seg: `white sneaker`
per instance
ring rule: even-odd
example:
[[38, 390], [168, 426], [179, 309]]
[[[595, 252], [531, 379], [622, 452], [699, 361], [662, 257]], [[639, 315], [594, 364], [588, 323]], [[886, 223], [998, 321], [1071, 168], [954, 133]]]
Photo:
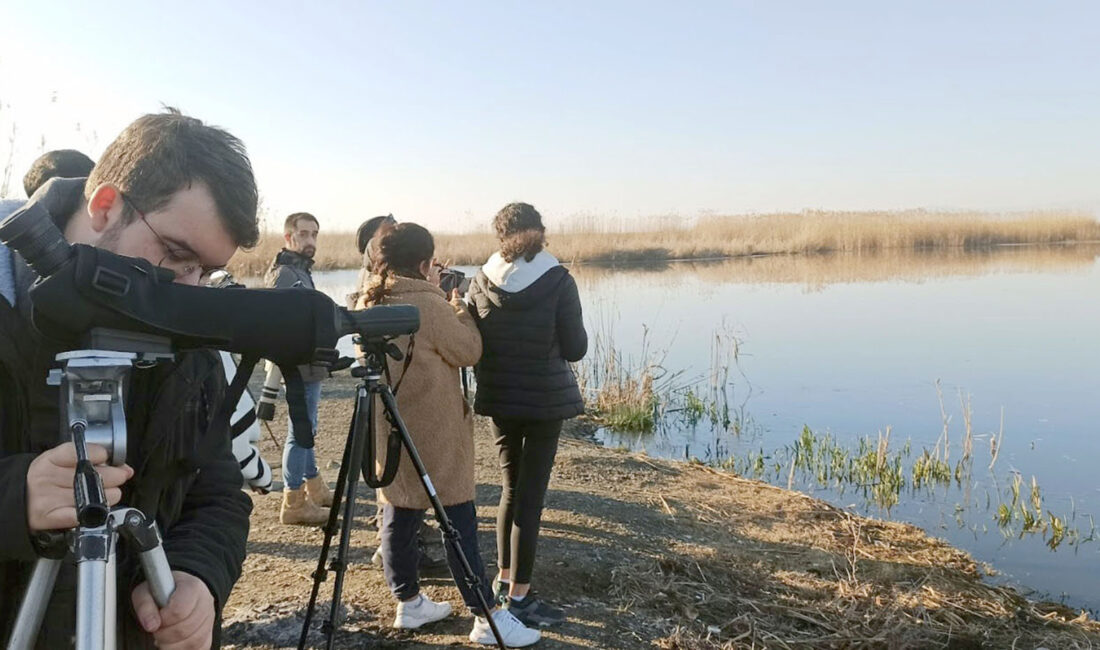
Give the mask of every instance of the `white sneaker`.
[[434, 602], [421, 593], [416, 599], [408, 602], [398, 602], [395, 618], [393, 624], [393, 628], [410, 629], [416, 629], [426, 624], [441, 620], [448, 617], [453, 609], [448, 602]]
[[[498, 609], [492, 615], [495, 623], [505, 645], [514, 648], [529, 646], [539, 641], [542, 635], [539, 631], [525, 627], [517, 618], [505, 609]], [[468, 638], [473, 642], [488, 645], [497, 645], [488, 621], [483, 617], [477, 616]]]

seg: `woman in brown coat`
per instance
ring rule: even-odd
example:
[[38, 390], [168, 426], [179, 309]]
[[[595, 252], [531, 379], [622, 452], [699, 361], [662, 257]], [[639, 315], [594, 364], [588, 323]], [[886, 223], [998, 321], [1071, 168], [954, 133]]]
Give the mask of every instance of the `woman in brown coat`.
[[[357, 306], [361, 308], [384, 304], [410, 304], [419, 308], [421, 325], [418, 333], [394, 340], [409, 362], [388, 360], [391, 380], [397, 388], [397, 405], [447, 515], [459, 533], [464, 554], [480, 580], [485, 602], [494, 603], [477, 542], [472, 414], [460, 390], [459, 369], [477, 362], [481, 354], [481, 336], [466, 306], [455, 291], [449, 301], [438, 285], [438, 273], [433, 265], [434, 241], [427, 229], [412, 223], [401, 223], [379, 238], [371, 276]], [[435, 603], [420, 593], [417, 572], [418, 554], [416, 536], [430, 502], [405, 450], [394, 481], [379, 491], [382, 504], [382, 557], [386, 580], [399, 601], [393, 627], [412, 629], [449, 616], [451, 608], [448, 602]], [[469, 640], [486, 644], [496, 643], [475, 594], [466, 583], [459, 559], [447, 544], [449, 567], [465, 602], [477, 616]], [[506, 610], [493, 607], [491, 614], [508, 647], [523, 647], [540, 639], [539, 631], [528, 629]], [[389, 425], [380, 411], [374, 421], [379, 448], [384, 449]]]

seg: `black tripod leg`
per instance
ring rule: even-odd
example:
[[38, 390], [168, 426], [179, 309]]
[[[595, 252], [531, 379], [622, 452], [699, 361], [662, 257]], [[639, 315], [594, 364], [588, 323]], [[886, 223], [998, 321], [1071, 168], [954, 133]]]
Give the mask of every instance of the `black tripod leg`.
[[[341, 528], [341, 534], [336, 557], [330, 568], [335, 571], [334, 589], [328, 619], [322, 628], [326, 638], [326, 649], [333, 649], [342, 594], [343, 582], [347, 566], [347, 556], [350, 540], [350, 535], [354, 525], [355, 496], [367, 437], [372, 435], [373, 413], [372, 403], [373, 398], [364, 387], [360, 387], [357, 396], [357, 405], [355, 422], [351, 444], [347, 446], [351, 450], [346, 473], [346, 490], [343, 503], [344, 510]], [[330, 512], [330, 522], [340, 503], [334, 499], [333, 508]]]
[[[333, 496], [333, 505], [324, 529], [325, 533], [316, 569], [313, 575], [313, 583], [309, 602], [305, 615], [298, 646], [299, 650], [305, 650], [309, 631], [315, 609], [321, 583], [327, 580], [327, 571], [325, 565], [330, 551], [332, 538], [338, 529], [338, 510], [345, 493], [345, 488], [349, 475], [357, 476], [359, 463], [352, 463], [353, 444], [357, 438], [356, 432], [361, 423], [361, 411], [364, 392], [362, 388], [358, 394], [349, 431]], [[348, 520], [345, 519], [345, 528]]]
[[388, 386], [381, 386], [378, 391], [381, 396], [387, 415], [400, 433], [403, 444], [428, 496], [443, 534], [459, 561], [463, 571], [466, 584], [475, 593], [483, 613], [501, 650], [505, 650], [505, 644], [492, 616], [490, 607], [481, 588], [481, 578], [475, 574], [461, 546], [460, 535], [451, 523], [430, 479], [404, 422], [398, 412], [395, 398]]

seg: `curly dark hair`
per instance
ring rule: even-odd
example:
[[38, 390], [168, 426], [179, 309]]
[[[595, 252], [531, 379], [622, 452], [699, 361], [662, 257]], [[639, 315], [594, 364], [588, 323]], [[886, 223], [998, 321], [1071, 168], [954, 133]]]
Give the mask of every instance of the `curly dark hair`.
[[500, 252], [505, 261], [512, 262], [521, 257], [529, 262], [546, 246], [545, 230], [540, 213], [530, 204], [518, 202], [508, 204], [494, 216], [493, 225], [497, 236], [501, 243]]
[[423, 261], [432, 259], [434, 255], [434, 240], [430, 232], [419, 224], [404, 222], [393, 227], [378, 240], [378, 253], [376, 258], [372, 260], [372, 271], [374, 275], [365, 292], [367, 306], [380, 304], [386, 296], [394, 275], [419, 279], [426, 279], [418, 269]]

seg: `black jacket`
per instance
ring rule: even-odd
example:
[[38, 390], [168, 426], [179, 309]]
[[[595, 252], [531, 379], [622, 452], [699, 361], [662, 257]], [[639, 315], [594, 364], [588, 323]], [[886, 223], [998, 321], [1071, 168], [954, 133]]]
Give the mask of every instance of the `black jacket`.
[[[136, 474], [124, 487], [122, 503], [138, 508], [158, 521], [170, 567], [201, 578], [214, 594], [218, 615], [242, 569], [252, 501], [241, 490], [242, 478], [232, 453], [228, 429], [213, 422], [226, 386], [219, 358], [212, 351], [181, 353], [175, 362], [132, 371], [127, 408], [128, 447], [127, 460]], [[39, 453], [59, 443], [60, 414], [58, 388], [44, 385], [55, 351], [33, 331], [25, 318], [0, 298], [0, 517], [6, 526], [0, 537], [0, 638], [7, 640], [36, 555], [27, 529], [26, 474], [31, 461]], [[59, 575], [36, 646], [51, 649], [70, 647], [75, 623], [75, 567], [67, 563]], [[133, 617], [130, 593], [142, 578], [135, 558], [122, 543], [118, 560], [118, 637], [121, 648], [153, 648], [153, 640]], [[25, 291], [16, 300], [27, 300]]]
[[[310, 272], [315, 260], [294, 251], [282, 249], [275, 257], [265, 276], [265, 283], [267, 287], [280, 289], [297, 288], [316, 289]], [[329, 377], [328, 369], [324, 366], [304, 364], [298, 367], [304, 381], [308, 382], [321, 381]]]
[[567, 419], [584, 413], [584, 403], [569, 363], [581, 360], [587, 351], [587, 336], [583, 325], [581, 305], [575, 280], [561, 265], [552, 267], [526, 288], [511, 294], [495, 286], [481, 270], [471, 284], [467, 298], [482, 336], [483, 354], [476, 367], [477, 387], [474, 412], [487, 416], [545, 420]]
[[265, 285], [274, 288], [289, 288], [302, 287], [310, 289], [315, 288], [311, 274], [311, 270], [314, 260], [299, 253], [283, 248], [275, 257], [265, 276]]

